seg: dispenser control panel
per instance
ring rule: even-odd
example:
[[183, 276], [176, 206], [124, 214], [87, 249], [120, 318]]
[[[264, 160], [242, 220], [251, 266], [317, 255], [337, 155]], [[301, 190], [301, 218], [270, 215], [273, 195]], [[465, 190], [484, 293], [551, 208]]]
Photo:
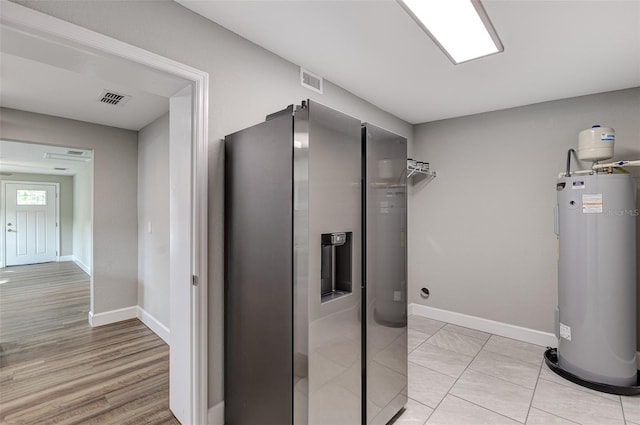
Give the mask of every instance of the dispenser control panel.
[[322, 234], [322, 244], [325, 245], [343, 245], [346, 241], [346, 233], [331, 233], [329, 234]]

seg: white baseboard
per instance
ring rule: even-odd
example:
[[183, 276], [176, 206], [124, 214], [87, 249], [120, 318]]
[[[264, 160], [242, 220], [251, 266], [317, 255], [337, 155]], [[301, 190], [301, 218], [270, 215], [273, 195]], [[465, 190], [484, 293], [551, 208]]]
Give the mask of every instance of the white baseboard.
[[137, 305], [137, 317], [151, 330], [158, 336], [162, 339], [169, 345], [170, 343], [170, 330], [163, 324], [141, 307]]
[[91, 268], [85, 264], [76, 257], [75, 256], [71, 256], [71, 261], [72, 261], [86, 273], [90, 276], [92, 275], [91, 270]]
[[208, 412], [208, 425], [224, 425], [224, 400], [209, 409]]
[[413, 303], [409, 304], [409, 314], [412, 314], [457, 325], [470, 328], [521, 341], [543, 346], [557, 347], [557, 339], [554, 334], [482, 318]]
[[123, 308], [95, 314], [93, 312], [89, 312], [89, 322], [92, 327], [96, 327], [118, 322], [135, 318], [137, 318], [137, 312], [138, 306], [131, 306], [129, 307]]
[[135, 318], [137, 318], [159, 337], [168, 344], [170, 344], [170, 330], [153, 316], [139, 306], [132, 306], [124, 308], [95, 314], [89, 311], [89, 322], [92, 327], [96, 327], [114, 323]]
[[63, 256], [59, 256], [59, 257], [58, 261], [61, 262], [73, 261], [73, 255], [65, 255]]

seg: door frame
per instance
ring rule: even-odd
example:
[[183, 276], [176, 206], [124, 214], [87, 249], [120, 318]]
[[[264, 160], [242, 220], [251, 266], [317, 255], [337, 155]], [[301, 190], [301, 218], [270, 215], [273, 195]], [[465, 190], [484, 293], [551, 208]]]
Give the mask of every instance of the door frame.
[[54, 182], [29, 181], [17, 180], [2, 180], [2, 184], [0, 188], [0, 198], [2, 201], [2, 207], [0, 211], [0, 221], [3, 225], [3, 230], [0, 236], [0, 245], [2, 249], [2, 254], [0, 257], [0, 268], [5, 267], [7, 263], [6, 260], [7, 251], [6, 246], [6, 233], [4, 224], [6, 219], [6, 184], [23, 184], [48, 185], [55, 186], [56, 196], [55, 215], [56, 229], [55, 233], [56, 239], [56, 262], [60, 261], [61, 254], [60, 237], [61, 226], [60, 223], [60, 183]]
[[[126, 61], [142, 65], [183, 79], [190, 82], [192, 95], [191, 135], [190, 222], [191, 249], [189, 253], [191, 274], [194, 278], [180, 284], [190, 286], [191, 292], [190, 316], [191, 344], [186, 348], [189, 352], [191, 376], [190, 375], [191, 404], [189, 414], [191, 424], [207, 424], [208, 403], [207, 392], [208, 386], [207, 317], [208, 298], [207, 294], [208, 278], [207, 274], [208, 256], [208, 155], [208, 108], [209, 74], [203, 71], [71, 23], [11, 2], [3, 2], [0, 12], [0, 24], [34, 36], [52, 40], [74, 47], [85, 48]], [[179, 283], [171, 281], [170, 286]]]

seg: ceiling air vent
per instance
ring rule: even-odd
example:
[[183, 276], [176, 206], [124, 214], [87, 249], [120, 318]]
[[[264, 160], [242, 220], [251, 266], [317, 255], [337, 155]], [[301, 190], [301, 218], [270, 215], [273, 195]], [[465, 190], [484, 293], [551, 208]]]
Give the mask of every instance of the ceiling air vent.
[[121, 106], [128, 102], [131, 98], [131, 96], [105, 89], [97, 99], [99, 102], [115, 106]]
[[87, 154], [79, 155], [75, 154], [59, 153], [53, 153], [49, 152], [44, 154], [45, 159], [59, 160], [74, 161], [87, 161], [91, 160], [91, 156]]
[[301, 84], [302, 86], [321, 94], [323, 93], [323, 79], [319, 76], [308, 71], [303, 68], [300, 68], [300, 72]]

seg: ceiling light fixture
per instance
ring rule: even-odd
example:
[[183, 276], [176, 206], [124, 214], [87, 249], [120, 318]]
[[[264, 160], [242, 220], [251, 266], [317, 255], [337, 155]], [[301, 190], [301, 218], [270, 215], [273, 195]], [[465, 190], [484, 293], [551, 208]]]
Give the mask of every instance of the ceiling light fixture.
[[482, 5], [479, 0], [398, 0], [399, 3], [419, 25], [433, 40], [453, 63], [457, 64], [504, 51], [504, 48]]

